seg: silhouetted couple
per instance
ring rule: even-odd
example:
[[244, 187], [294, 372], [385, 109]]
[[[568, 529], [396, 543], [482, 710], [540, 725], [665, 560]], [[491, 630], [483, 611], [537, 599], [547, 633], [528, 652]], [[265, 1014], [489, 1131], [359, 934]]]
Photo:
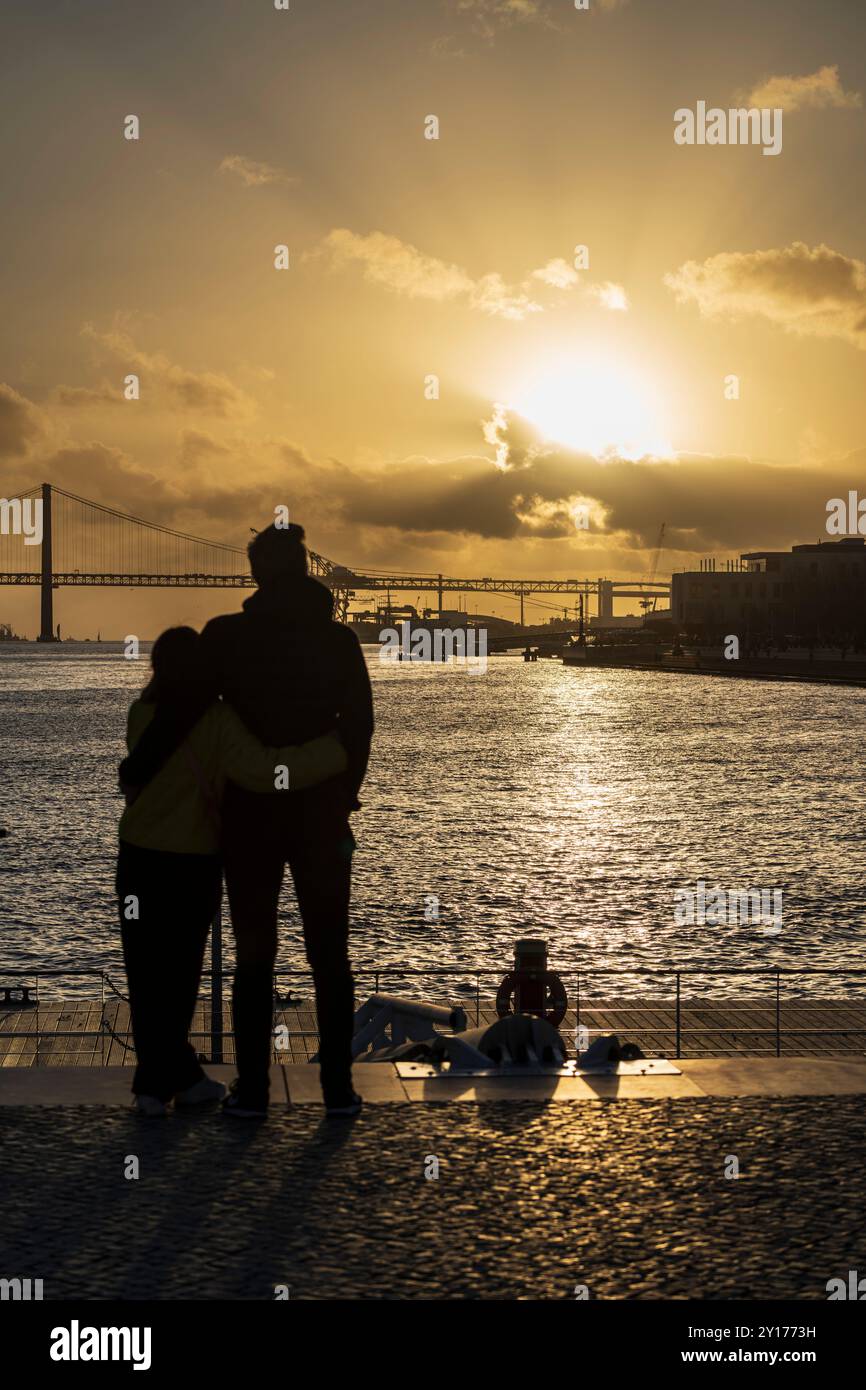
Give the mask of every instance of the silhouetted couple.
[[198, 634], [188, 627], [169, 629], [152, 646], [152, 680], [128, 712], [128, 755], [119, 770], [128, 805], [121, 818], [117, 891], [137, 1066], [132, 1088], [141, 1113], [163, 1114], [168, 1102], [189, 1106], [222, 1098], [225, 1087], [205, 1075], [188, 1040], [208, 933], [225, 878], [236, 944], [233, 1011], [238, 1076], [223, 1107], [237, 1117], [261, 1117], [267, 1111], [273, 1028], [273, 973], [277, 952], [278, 901], [286, 863], [293, 877], [316, 994], [322, 1090], [329, 1114], [353, 1114], [361, 1105], [351, 1083], [353, 984], [348, 949], [351, 860], [355, 843], [349, 822], [366, 769], [374, 725], [369, 675], [356, 636], [334, 620], [330, 590], [308, 575], [302, 528], [272, 526], [255, 536], [248, 551], [257, 591], [244, 602], [242, 612], [215, 618]]

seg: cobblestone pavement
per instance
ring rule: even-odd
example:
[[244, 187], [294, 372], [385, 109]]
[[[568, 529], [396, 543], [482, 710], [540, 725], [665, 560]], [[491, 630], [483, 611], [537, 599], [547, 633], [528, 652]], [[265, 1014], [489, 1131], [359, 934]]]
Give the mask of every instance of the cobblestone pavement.
[[[324, 1123], [319, 1109], [274, 1110], [266, 1126], [246, 1126], [215, 1113], [147, 1122], [110, 1108], [4, 1108], [0, 1115], [3, 1197], [0, 1212], [0, 1276], [43, 1278], [45, 1298], [273, 1298], [275, 1285], [289, 1285], [291, 1299], [366, 1298], [571, 1299], [580, 1283], [598, 1298], [826, 1298], [826, 1280], [866, 1266], [866, 1201], [862, 1172], [866, 1143], [866, 1097], [857, 1097], [618, 1102], [610, 1104], [401, 1104], [369, 1106], [355, 1122]], [[729, 1154], [739, 1159], [740, 1179], [724, 1178]], [[424, 1178], [428, 1155], [439, 1159], [439, 1179]], [[130, 1155], [139, 1158], [140, 1178], [125, 1178]]]

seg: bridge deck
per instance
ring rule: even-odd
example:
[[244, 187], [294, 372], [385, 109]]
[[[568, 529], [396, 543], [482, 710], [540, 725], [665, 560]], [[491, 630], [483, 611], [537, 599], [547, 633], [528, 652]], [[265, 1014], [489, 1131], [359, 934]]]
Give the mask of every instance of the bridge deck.
[[[129, 1026], [129, 1006], [121, 999], [105, 1001], [60, 1001], [32, 1008], [0, 1010], [0, 1067], [133, 1065], [135, 1058]], [[740, 1055], [776, 1055], [776, 1009], [765, 1000], [744, 999], [740, 1001], [690, 1001], [681, 1003], [681, 1057], [734, 1057]], [[866, 1002], [837, 1000], [787, 1001], [781, 1005], [780, 1053], [785, 1056], [866, 1055]], [[622, 1040], [636, 1041], [646, 1054], [676, 1056], [676, 1013], [670, 1000], [596, 1000], [581, 1009], [580, 1021], [593, 1033], [616, 1032]], [[277, 1010], [274, 1023], [288, 1028], [288, 1047], [275, 1052], [276, 1062], [305, 1062], [317, 1049], [316, 1015], [313, 1003]], [[211, 1002], [206, 996], [197, 1007], [193, 1028], [193, 1042], [200, 1054], [211, 1058]], [[223, 1000], [223, 1061], [235, 1061], [230, 1002]], [[480, 1009], [480, 1023], [492, 1023], [497, 1016], [491, 1000], [485, 1000]], [[576, 1019], [571, 1009], [560, 1029], [567, 1041], [573, 1040]], [[469, 1011], [471, 1027], [476, 1023], [474, 1010]]]
[[[459, 578], [416, 575], [365, 575], [339, 568], [331, 567], [321, 572], [311, 571], [320, 580], [332, 587], [373, 592], [427, 592], [456, 593], [471, 592], [504, 593], [514, 597], [536, 593], [596, 595], [600, 584], [610, 585], [613, 596], [621, 598], [669, 597], [670, 585], [665, 581], [638, 581], [578, 579], [529, 579]], [[249, 572], [147, 572], [135, 570], [67, 571], [51, 571], [51, 587], [169, 587], [193, 588], [256, 587]], [[0, 570], [0, 585], [17, 586], [42, 586], [41, 570], [14, 571]]]

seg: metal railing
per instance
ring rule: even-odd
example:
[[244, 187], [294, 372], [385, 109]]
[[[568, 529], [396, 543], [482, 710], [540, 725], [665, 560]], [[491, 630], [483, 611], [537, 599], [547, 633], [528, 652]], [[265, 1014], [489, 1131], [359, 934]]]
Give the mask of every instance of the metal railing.
[[[602, 1009], [622, 1013], [646, 1011], [647, 1007], [672, 1009], [671, 1023], [640, 1024], [640, 1032], [671, 1036], [675, 1057], [683, 1056], [684, 1038], [690, 1033], [706, 1037], [728, 1037], [736, 1033], [772, 1041], [769, 1051], [780, 1058], [783, 1041], [799, 1037], [833, 1037], [866, 1036], [866, 1026], [800, 1028], [783, 1027], [782, 1005], [798, 1003], [818, 1006], [831, 1002], [863, 1006], [866, 1000], [783, 999], [782, 978], [865, 976], [866, 968], [764, 966], [740, 968], [688, 967], [599, 967], [559, 973], [567, 986], [572, 980], [575, 1032], [581, 1025], [581, 1013]], [[17, 1010], [15, 1000], [4, 1001], [4, 1012], [34, 1011], [36, 1029], [3, 1030], [0, 1012], [0, 1048], [6, 1039], [35, 1039], [35, 1065], [41, 1065], [41, 1043], [61, 1039], [99, 1039], [99, 1046], [78, 1050], [81, 1057], [100, 1055], [103, 1066], [106, 1062], [106, 1042], [117, 1041], [124, 1050], [133, 1050], [128, 1031], [125, 1038], [116, 1033], [105, 1016], [107, 994], [126, 999], [104, 969], [32, 970], [8, 969], [0, 979], [22, 979], [36, 995]], [[689, 1008], [716, 1009], [737, 1004], [727, 998], [683, 1000], [683, 979], [742, 978], [764, 978], [770, 983], [770, 1027], [733, 1023], [718, 1028], [686, 1019], [683, 1012]], [[371, 979], [374, 994], [389, 980], [474, 979], [475, 1025], [481, 1024], [481, 980], [502, 980], [503, 968], [482, 966], [414, 967], [393, 964], [352, 967], [356, 981]], [[588, 982], [603, 977], [673, 981], [673, 998], [642, 1001], [630, 1006], [628, 994], [615, 1003], [591, 1004], [585, 993]], [[221, 952], [215, 952], [211, 969], [202, 971], [202, 978], [215, 981], [210, 997], [210, 1029], [191, 1032], [190, 1038], [210, 1039], [210, 1062], [223, 1061], [225, 1039], [234, 1033], [223, 1026], [223, 980], [235, 972], [222, 966]], [[73, 1008], [87, 1004], [100, 1007], [99, 1028], [43, 1031], [40, 1027], [41, 1008]], [[84, 1000], [71, 995], [44, 1002], [40, 997], [40, 981], [61, 978], [92, 979], [99, 982], [99, 1000]], [[279, 979], [311, 978], [309, 967], [288, 967], [274, 970], [274, 1011], [294, 1006], [280, 997]], [[318, 1038], [317, 1031], [292, 1030], [290, 1037]], [[759, 1001], [748, 1000], [753, 1008]], [[459, 993], [468, 993], [464, 984]]]
[[[651, 967], [641, 968], [601, 967], [594, 972], [577, 972], [576, 1026], [580, 1026], [580, 975], [628, 975], [675, 977], [674, 1011], [674, 1057], [682, 1057], [683, 1017], [682, 980], [684, 976], [721, 978], [766, 976], [772, 981], [774, 1025], [770, 1028], [757, 1028], [749, 1024], [734, 1024], [719, 1028], [709, 1027], [702, 1023], [695, 1024], [688, 1030], [705, 1036], [730, 1035], [738, 1031], [749, 1036], [773, 1036], [775, 1056], [780, 1058], [782, 1039], [797, 1037], [866, 1035], [866, 1027], [822, 1028], [782, 1028], [782, 976], [866, 976], [866, 968], [814, 967], [730, 967], [720, 968], [699, 966], [662, 970]], [[863, 1000], [830, 1001], [818, 999], [789, 999], [785, 1002], [818, 1006], [822, 1003], [845, 1002], [855, 1006]], [[718, 1008], [733, 1002], [725, 999], [718, 1001], [689, 1001], [693, 1007]], [[652, 1031], [665, 1031], [653, 1026]]]

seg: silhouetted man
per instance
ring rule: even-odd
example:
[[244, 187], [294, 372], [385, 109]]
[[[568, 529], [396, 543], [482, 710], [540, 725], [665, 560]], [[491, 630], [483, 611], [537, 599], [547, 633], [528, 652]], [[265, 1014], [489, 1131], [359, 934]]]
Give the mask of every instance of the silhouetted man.
[[[316, 994], [320, 1042], [321, 1084], [329, 1114], [354, 1114], [361, 1104], [351, 1085], [353, 982], [348, 953], [351, 859], [355, 843], [348, 820], [366, 771], [373, 728], [372, 697], [367, 669], [357, 638], [345, 625], [332, 621], [333, 599], [327, 588], [308, 576], [303, 528], [270, 526], [249, 545], [250, 569], [258, 587], [239, 613], [212, 619], [202, 632], [202, 646], [217, 690], [261, 741], [270, 746], [301, 742], [336, 728], [347, 750], [348, 772], [308, 790], [252, 794], [229, 781], [222, 805], [222, 852], [237, 953], [233, 1005], [238, 1077], [224, 1105], [228, 1113], [253, 1118], [266, 1113], [273, 1024], [273, 972], [277, 951], [277, 907], [286, 863], [293, 877]], [[123, 781], [137, 785], [151, 777], [185, 731], [165, 727], [150, 729], [120, 771]]]
[[353, 838], [348, 819], [366, 770], [373, 728], [372, 701], [366, 665], [355, 634], [332, 619], [332, 594], [308, 575], [302, 528], [270, 526], [249, 544], [251, 572], [259, 588], [238, 613], [217, 618], [206, 625], [202, 638], [218, 689], [256, 736], [270, 746], [299, 742], [337, 728], [348, 752], [349, 772], [312, 789], [274, 796], [249, 793], [229, 782], [223, 804], [223, 857], [238, 959], [233, 998], [239, 1083], [226, 1108], [257, 1113], [265, 1108], [272, 1043], [272, 981], [277, 949], [277, 905], [286, 863], [292, 871], [316, 993], [320, 1040], [319, 1055], [324, 1100], [331, 1112], [350, 1112], [359, 1105], [351, 1086], [353, 984], [348, 955], [348, 922]]

